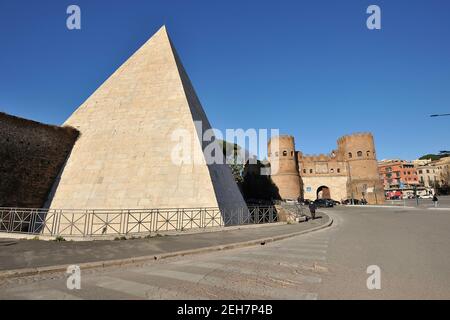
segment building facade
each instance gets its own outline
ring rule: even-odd
[[[426,165],[422,165],[416,166],[417,174],[419,179],[419,183],[423,186],[429,188],[436,188],[439,184],[439,174],[438,170],[436,166],[432,164],[424,164]]]
[[[435,162],[434,161],[434,165],[437,169],[437,178],[439,182],[439,186],[442,187],[448,187],[450,184],[450,157],[445,157],[441,159]]]
[[[415,167],[414,163],[403,160],[394,159],[396,160],[384,160],[379,162],[378,165],[379,174],[383,181],[384,189],[400,188],[409,187],[420,186],[419,178],[416,167]]]
[[[272,172],[272,179],[278,188],[281,199],[307,199],[314,200],[320,198],[327,198],[340,201],[348,198],[365,199],[370,203],[382,203],[384,199],[383,187],[380,180],[377,168],[376,154],[373,136],[369,133],[361,133],[341,137],[337,142],[337,149],[328,154],[314,155],[306,155],[299,151],[295,151],[295,145],[293,136],[284,136],[274,137],[269,141],[268,154]]]

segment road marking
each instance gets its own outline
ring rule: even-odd
[[[256,265],[265,265],[274,266],[276,267],[281,265],[283,266],[290,267],[299,268],[310,271],[312,267],[312,265],[310,266],[306,266],[302,264],[287,262],[279,260],[270,260],[258,258],[244,257],[231,256],[229,257],[221,257],[217,259],[220,260],[225,260],[252,263]]]
[[[273,247],[276,248],[303,248],[320,249],[326,249],[328,248],[328,244],[320,244],[310,243],[308,244],[300,243],[294,247]]]
[[[292,289],[284,288],[281,290],[274,288],[265,286],[259,283],[258,286],[264,286],[266,290],[262,293],[257,292],[262,288],[252,288],[248,282],[241,281],[238,283],[234,282],[234,284],[228,279],[226,279],[208,275],[200,275],[188,272],[175,271],[171,270],[146,270],[140,273],[149,275],[174,279],[195,283],[197,286],[206,285],[214,286],[218,289],[222,288],[237,292],[241,292],[250,295],[265,296],[274,299],[299,299],[303,300],[305,299],[309,300],[313,299],[317,299],[317,294],[313,293],[307,293]]]
[[[240,267],[232,266],[228,264],[215,263],[205,262],[199,262],[191,267],[198,267],[208,269],[217,269],[228,272],[231,271],[240,274],[256,275],[258,271],[254,269],[251,270],[244,267]],[[307,276],[296,273],[297,274],[282,272],[278,270],[274,279],[279,280],[283,280],[283,278],[286,278],[288,282],[294,282],[298,284],[305,283],[314,283],[316,284],[321,283],[322,279],[319,277],[311,276]],[[295,277],[301,281],[294,281],[289,279],[291,277]]]
[[[82,298],[72,295],[60,290],[52,289],[49,289],[45,290],[34,290],[30,292],[22,292],[14,293],[14,295],[18,296],[24,299],[35,300],[83,300]]]
[[[313,240],[324,241],[328,241],[330,237],[328,236],[330,235],[317,236],[316,234],[315,236],[311,235],[309,236],[305,235],[300,241],[307,240]]]
[[[299,246],[303,245],[328,245],[330,241],[308,240],[306,241],[299,241],[294,244]]]
[[[279,252],[294,253],[292,254],[299,253],[311,253],[326,254],[328,250],[324,250],[315,248],[273,248],[275,252]]]
[[[171,296],[179,294],[177,291],[171,290],[166,289],[155,286],[139,283],[134,281],[124,280],[119,278],[104,276],[99,279],[95,281],[95,286],[99,287],[120,292],[124,293],[141,298],[147,299],[151,299],[153,297],[164,296]]]
[[[281,260],[286,259],[290,259],[311,260],[315,260],[326,261],[326,257],[324,256],[305,255],[303,254],[286,254],[280,253],[282,254],[276,254],[280,252],[259,252],[253,253],[255,252],[249,252],[248,255],[257,256],[270,256],[273,258],[277,258]]]
[[[300,290],[283,288],[277,289],[273,288],[269,288],[270,292],[264,295],[268,296],[273,299],[295,300],[317,300],[318,298],[318,293],[302,292],[298,291]]]
[[[199,282],[205,279],[207,275],[202,275],[198,274],[185,272],[181,271],[170,270],[164,269],[166,270],[160,270],[155,269],[151,270],[146,270],[141,273],[157,276],[164,277],[166,277],[179,280],[193,282]],[[212,277],[210,278],[214,279],[218,279],[220,278]]]

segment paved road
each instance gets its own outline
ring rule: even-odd
[[[40,241],[24,240],[0,239],[0,271],[5,270],[73,264],[119,259],[166,254],[181,251],[238,243],[305,231],[329,223],[328,217],[324,217],[303,223],[287,225],[282,223],[259,225],[250,225],[242,226],[240,230],[233,227],[226,228],[219,232],[203,232],[173,236],[155,237],[121,241],[110,240],[77,242],[73,241],[56,242],[52,241]]]
[[[38,279],[34,278],[13,280],[0,288],[0,299],[195,299],[403,299],[450,299],[450,212],[441,211],[367,208],[338,208],[327,211],[336,220],[332,228],[261,246],[171,259],[140,266],[94,271],[82,271],[82,289],[71,291],[66,289],[65,276],[60,275]],[[378,265],[381,269],[381,290],[368,290],[366,284],[368,265]]]
[[[416,199],[406,199],[404,200],[386,200],[386,204],[391,205],[391,204],[409,206],[416,207],[417,203]],[[438,196],[438,208],[450,208],[450,196]],[[419,204],[419,207],[424,208],[433,208],[434,206],[432,199],[420,199],[418,200]]]

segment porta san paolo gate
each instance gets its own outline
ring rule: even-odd
[[[272,173],[272,179],[278,188],[281,199],[300,199],[333,199],[339,201],[347,199],[364,199],[370,204],[384,204],[384,193],[383,186],[379,177],[374,139],[371,133],[356,133],[339,138],[337,142],[337,149],[333,150],[329,154],[311,155],[306,155],[295,149],[294,137],[288,135],[273,137],[268,143],[269,162],[279,168],[276,173]],[[274,142],[277,147],[274,151],[272,147]]]

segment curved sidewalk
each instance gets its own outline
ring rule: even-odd
[[[141,263],[153,260],[185,255],[236,248],[280,240],[327,227],[332,224],[332,218],[322,213],[317,220],[293,224],[262,225],[252,228],[243,228],[213,232],[156,237],[145,239],[123,240],[119,241],[63,242],[28,240],[16,240],[6,239],[0,240],[0,279],[65,271],[69,265],[78,265],[83,269]]]

